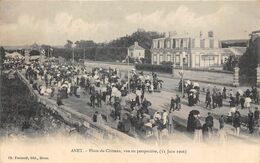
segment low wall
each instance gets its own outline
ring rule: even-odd
[[[88,135],[89,135],[98,140],[104,139],[111,140],[114,142],[124,141],[130,144],[134,144],[141,143],[136,139],[131,137],[121,132],[111,128],[109,126],[97,124],[97,123],[92,122],[92,119],[86,115],[77,112],[71,108],[66,106],[58,106],[55,101],[47,98],[38,94],[38,92],[32,88],[32,87],[27,80],[21,73],[17,71],[16,73],[18,78],[27,86],[31,94],[34,98],[36,100],[47,108],[54,111],[60,115],[66,122],[72,124],[79,125],[82,127],[86,128]]]
[[[191,69],[184,69],[184,79],[188,79],[197,82],[202,82],[212,84],[224,85],[229,86],[233,86],[233,73],[231,72],[217,71],[211,70]],[[97,62],[87,62],[86,65],[88,67],[97,67],[110,68],[108,67],[114,68],[118,68],[122,71],[124,72],[129,71],[135,68],[134,65],[129,65],[121,64],[123,65],[113,63]],[[159,73],[159,76],[168,78],[172,78],[172,76],[175,78],[180,79],[180,74],[178,73],[183,71],[182,70],[178,68],[176,68],[174,69],[174,73],[173,75],[169,73]],[[143,71],[149,74],[151,72],[149,71]]]
[[[188,70],[183,70],[184,73],[184,79],[188,79],[194,81],[209,83],[215,84],[226,85],[232,86],[233,84],[233,74],[231,73],[212,72],[208,71],[204,71]],[[181,78],[180,73],[182,70],[180,69],[174,69],[173,77],[176,78]]]

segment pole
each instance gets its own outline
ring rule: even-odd
[[[184,59],[182,57],[182,96],[184,99],[184,80],[183,79],[184,75],[184,71],[183,68],[184,70],[183,61]]]
[[[73,66],[74,64],[74,46],[73,48]]]
[[[50,63],[50,46],[48,49],[48,63]]]
[[[85,47],[84,49],[84,64],[85,62]]]
[[[130,82],[129,69],[129,55],[128,57],[128,93],[130,93]]]

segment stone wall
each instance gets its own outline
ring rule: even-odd
[[[233,74],[231,73],[212,72],[208,71],[204,71],[188,70],[187,70],[183,70],[184,74],[184,79],[188,79],[194,81],[209,83],[216,84],[232,86],[233,84]],[[180,74],[179,73],[183,71],[180,69],[174,69],[174,72],[173,77],[176,78],[181,78]]]

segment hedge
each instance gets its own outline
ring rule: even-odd
[[[151,64],[136,64],[135,66],[137,70],[160,72],[167,73],[172,73],[172,65],[170,64],[153,65]],[[209,69],[201,68],[192,68],[184,67],[184,70],[199,71],[203,72],[207,72],[220,73],[232,74],[234,73],[230,71],[220,70]],[[181,67],[177,67],[176,65],[175,69],[182,69]]]
[[[172,66],[170,65],[160,65],[144,64],[136,64],[135,67],[137,70],[149,71],[158,72],[168,73],[172,73]]]

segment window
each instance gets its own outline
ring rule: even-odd
[[[156,41],[154,41],[153,44],[154,49],[158,48],[156,46]]]
[[[157,54],[154,54],[153,57],[153,62],[156,63],[157,63]]]
[[[200,48],[205,48],[205,39],[201,39],[200,42]]]
[[[192,43],[191,48],[195,48],[195,39],[192,39],[192,42],[191,45]]]
[[[175,44],[176,42],[176,48],[179,48],[180,46],[180,42],[177,38]]]
[[[214,39],[210,39],[209,42],[209,48],[214,48]]]
[[[176,44],[175,39],[173,39],[172,46],[173,49],[176,48]]]
[[[161,54],[159,57],[159,63],[162,63],[163,61],[163,56]]]
[[[198,66],[200,65],[200,57],[201,56],[197,55],[195,57],[195,65]]]
[[[167,43],[167,48],[170,48],[170,40],[169,40],[165,43]]]
[[[175,63],[179,64],[180,62],[180,56],[178,55],[177,54],[175,60],[176,62]]]
[[[186,39],[183,39],[183,47],[186,48],[188,47],[188,44],[186,43],[188,43]]]
[[[167,55],[167,61],[170,62],[171,62],[171,55]]]
[[[180,42],[180,47],[183,48],[183,39],[181,39]]]
[[[157,47],[159,50],[160,46],[160,41],[157,41]]]
[[[133,52],[131,52],[131,57],[133,57]]]
[[[141,54],[139,51],[139,56],[140,58]]]
[[[219,57],[217,56],[215,56],[214,64],[217,65],[218,65],[219,61],[218,63]]]
[[[187,57],[186,55],[183,59],[183,64],[187,64],[188,62],[187,61]]]

